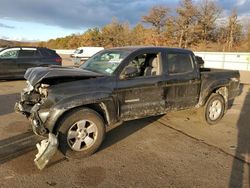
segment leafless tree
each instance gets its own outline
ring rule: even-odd
[[[188,47],[188,45],[195,37],[194,38],[195,29],[197,26],[197,9],[194,5],[192,1],[193,0],[183,0],[180,2],[180,6],[176,9],[176,11],[178,15],[175,20],[176,20],[176,28],[178,32],[179,30],[179,47]]]
[[[235,8],[234,10],[232,10],[231,14],[228,19],[228,23],[227,30],[228,33],[227,38],[227,46],[229,51],[233,48],[234,44],[239,41],[241,36],[242,36],[242,27],[238,20],[237,12]]]
[[[159,35],[166,24],[166,22],[168,18],[168,14],[170,11],[170,9],[166,7],[162,6],[156,6],[151,8],[147,15],[141,17],[143,22],[151,24],[156,30]]]
[[[211,38],[212,31],[213,32],[216,27],[215,23],[216,21],[219,17],[221,13],[221,9],[214,1],[208,0],[201,0],[197,7],[198,12],[197,16],[198,18],[198,22],[201,32],[200,31],[201,39],[206,45],[207,41]]]

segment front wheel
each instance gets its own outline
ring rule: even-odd
[[[209,97],[209,98],[204,107],[203,117],[206,123],[210,125],[216,124],[223,116],[225,112],[225,102],[224,98],[220,94],[214,93]]]
[[[60,151],[68,158],[78,158],[87,156],[92,154],[98,149],[102,142],[105,136],[105,127],[103,119],[98,113],[90,109],[86,108],[77,109],[70,112],[63,117],[61,121],[57,130],[58,134],[59,146]]]

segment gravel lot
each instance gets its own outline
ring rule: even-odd
[[[13,106],[26,82],[22,81],[0,81],[0,187],[9,187],[13,188],[22,186],[29,187],[131,187],[221,187],[249,187],[250,139],[250,85],[242,85],[241,95],[234,100],[226,115],[218,125],[212,126],[207,126],[202,123],[196,110],[190,110],[179,112],[171,112],[164,116],[149,118],[128,122],[116,127],[112,127],[107,134],[106,139],[100,150],[90,157],[79,160],[65,160],[59,151],[45,170],[39,171],[32,162],[36,153],[35,145],[38,139],[32,132],[28,122],[22,115],[14,113]],[[64,65],[72,65],[69,58],[64,58]]]

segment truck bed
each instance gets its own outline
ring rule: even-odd
[[[200,68],[201,78],[205,78],[204,79],[208,78],[212,79],[213,77],[213,79],[217,78],[221,79],[225,78],[223,79],[238,78],[239,80],[240,76],[239,71],[233,70],[218,69],[204,68]]]

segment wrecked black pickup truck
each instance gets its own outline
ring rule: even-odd
[[[48,137],[37,145],[39,152],[36,157],[35,162],[39,169],[43,169],[58,148],[66,157],[76,157],[89,155],[96,151],[101,144],[105,136],[106,127],[112,125],[135,119],[163,114],[169,111],[186,109],[195,107],[202,109],[202,115],[207,124],[215,124],[221,119],[226,111],[229,101],[239,94],[239,72],[235,71],[201,68],[203,63],[202,59],[195,56],[192,51],[181,49],[158,47],[125,47],[105,50],[99,52],[78,68],[64,67],[41,67],[28,69],[25,75],[27,81],[27,85],[22,92],[21,99],[15,106],[16,111],[23,113],[29,118],[33,128],[34,133],[38,135]]]

